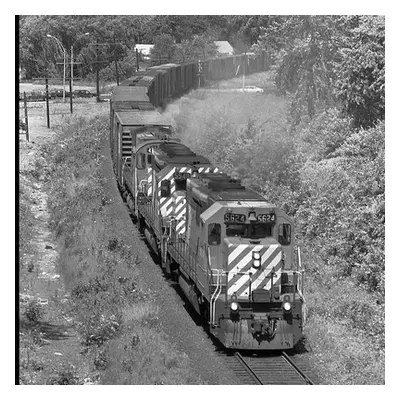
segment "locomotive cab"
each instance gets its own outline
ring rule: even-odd
[[[297,289],[297,269],[294,265],[292,235],[292,220],[281,210],[256,193],[241,186],[240,182],[224,174],[201,174],[196,178],[190,179],[188,183],[188,205],[190,217],[188,221],[189,243],[191,247],[199,249],[197,263],[203,266],[195,271],[202,297],[208,300],[207,317],[211,330],[227,347],[268,349],[291,348],[301,335],[302,313],[302,299]]]

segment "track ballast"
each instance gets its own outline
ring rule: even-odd
[[[261,385],[313,385],[314,381],[294,362],[292,357],[283,352],[272,355],[265,355],[253,356],[243,355],[238,352],[226,354],[226,362],[235,373],[239,380],[238,384]]]

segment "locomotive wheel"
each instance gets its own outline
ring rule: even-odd
[[[139,214],[138,217],[138,229],[141,234],[144,234],[145,224],[144,218]]]
[[[161,266],[165,275],[168,279],[170,279],[172,278],[171,269],[171,260],[169,255],[167,254],[165,263],[161,258]]]
[[[209,308],[209,303],[207,302],[201,305],[201,313],[204,321],[203,321],[206,331],[208,331],[210,330],[210,326],[208,322],[209,320],[210,313]]]
[[[179,266],[175,261],[170,259],[169,268],[169,279],[170,279],[175,282],[178,282],[179,278]],[[168,272],[167,273],[168,275]]]

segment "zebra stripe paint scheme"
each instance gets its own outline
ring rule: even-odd
[[[153,187],[152,186],[153,177],[152,174],[152,168],[147,168],[147,173],[148,177],[147,182],[147,196],[152,196]]]
[[[271,272],[273,267],[275,271],[273,279],[275,283],[280,284],[282,251],[280,244],[260,245],[252,246],[243,244],[238,246],[229,245],[228,266],[228,296],[236,292],[237,297],[249,297],[249,291],[250,272],[251,274],[251,289],[271,289]],[[252,267],[252,255],[253,251],[259,251],[261,256],[261,268],[256,268]]]
[[[176,190],[176,185],[173,176],[175,172],[186,173],[192,173],[193,167],[192,166],[188,167],[174,167],[163,177],[161,176],[158,182],[157,188],[158,192],[158,196],[161,213],[163,217],[167,217],[171,215],[173,211],[173,201],[171,197],[165,197],[161,198],[161,184],[163,180],[170,180],[171,182],[170,190],[171,196]],[[206,173],[210,171],[213,167],[198,167],[196,170],[200,173]],[[214,172],[221,172],[217,168],[213,168]]]
[[[178,196],[174,197],[174,215],[177,222],[176,227],[176,232],[183,235],[186,231],[186,223],[185,225],[186,219],[186,198],[183,194]]]

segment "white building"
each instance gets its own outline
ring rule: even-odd
[[[233,55],[235,52],[232,46],[226,41],[214,41],[215,45],[216,43],[218,53],[221,55]]]
[[[150,59],[150,54],[151,50],[154,46],[154,44],[136,44],[135,46],[135,50],[137,49],[139,54],[140,54],[142,59],[146,60]]]

